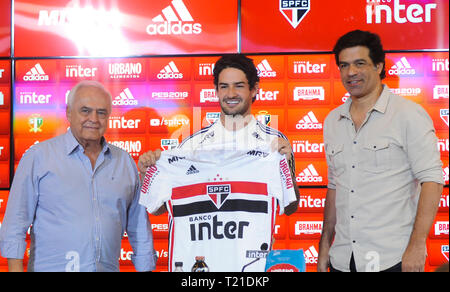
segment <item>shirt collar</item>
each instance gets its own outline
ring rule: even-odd
[[[383,90],[380,96],[377,101],[373,107],[369,112],[373,110],[375,110],[379,112],[384,114],[388,105],[390,96],[390,90],[388,86],[383,84]],[[339,119],[344,118],[351,119],[350,110],[350,106],[352,102],[352,98],[348,98],[344,104],[340,109],[339,115]]]
[[[83,148],[76,139],[71,131],[70,127],[64,136],[66,151],[64,152],[68,155],[72,154],[75,150],[79,147]],[[105,154],[110,153],[110,150],[109,145],[104,137],[102,137],[101,142],[103,146],[101,151],[105,153]]]

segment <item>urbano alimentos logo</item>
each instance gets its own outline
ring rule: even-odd
[[[202,24],[195,21],[190,12],[185,4],[182,0],[173,0],[170,5],[162,9],[161,13],[152,19],[152,23],[147,26],[146,29],[147,34],[152,35],[197,35],[202,33]]]

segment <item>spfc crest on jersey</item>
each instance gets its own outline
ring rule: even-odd
[[[226,200],[229,194],[230,194],[231,188],[230,184],[219,184],[215,185],[207,185],[207,194],[216,206],[219,210],[223,204]]]
[[[300,23],[309,11],[310,9],[310,0],[279,0],[280,6],[279,10],[283,15],[289,22],[293,26],[294,30]]]

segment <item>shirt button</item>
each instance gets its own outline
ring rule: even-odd
[[[353,144],[357,144],[357,141],[353,141]]]
[[[356,241],[354,240],[351,242],[356,243]]]
[[[351,193],[354,193],[354,190],[351,190]]]
[[[355,165],[352,165],[352,168],[355,168]]]

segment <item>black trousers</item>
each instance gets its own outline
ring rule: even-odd
[[[387,269],[380,271],[381,272],[399,272],[403,271],[401,269],[402,264],[400,261],[399,263]],[[351,256],[350,262],[349,269],[350,267],[350,272],[357,272],[353,254],[353,252]],[[330,265],[330,272],[343,272],[332,267],[331,262]]]

